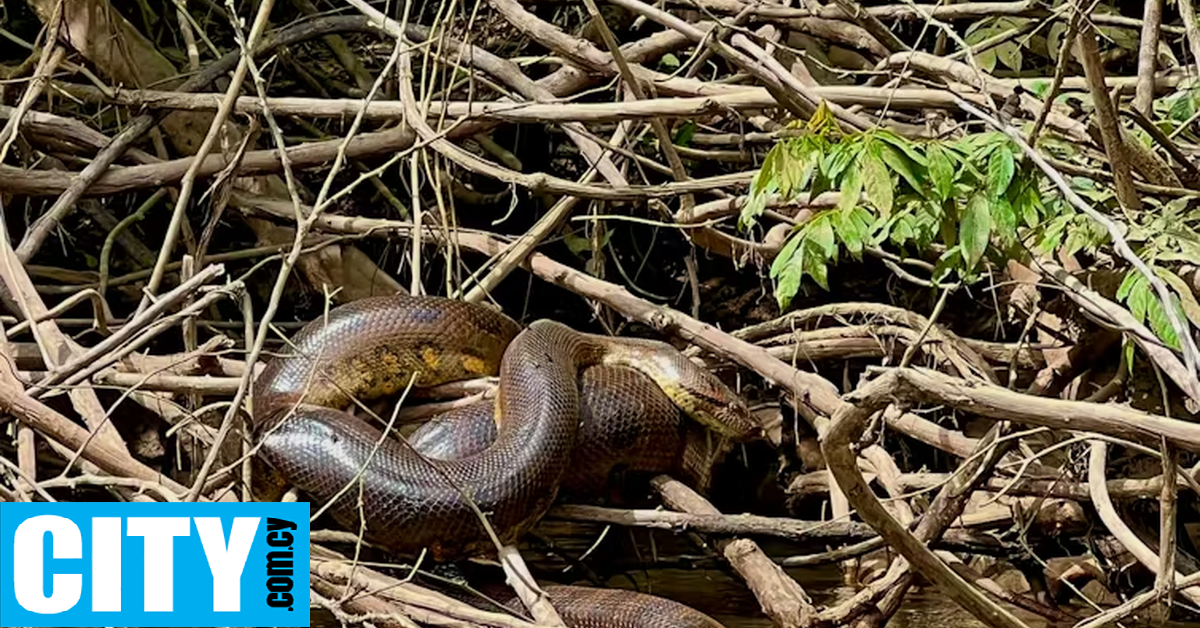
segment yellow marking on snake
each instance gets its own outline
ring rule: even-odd
[[[464,370],[469,373],[476,375],[484,375],[488,370],[487,365],[483,359],[473,356],[462,356],[461,361]]]
[[[434,369],[438,367],[440,361],[440,357],[436,351],[431,347],[426,347],[422,349],[421,354],[422,359],[429,368]]]

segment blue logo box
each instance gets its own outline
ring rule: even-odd
[[[309,597],[310,515],[308,502],[290,503],[0,503],[0,627],[39,626],[83,627],[99,626],[310,627]]]

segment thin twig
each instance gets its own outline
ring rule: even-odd
[[[247,364],[255,364],[264,347],[271,321],[279,307],[287,281],[304,248],[303,243],[324,210],[334,198],[328,198],[332,184],[346,159],[345,148],[355,136],[362,122],[363,117],[361,109],[345,137],[341,139],[337,156],[325,179],[315,205],[307,216],[303,215],[297,200],[293,199],[294,216],[297,226],[294,234],[292,249],[282,263],[266,308],[257,330],[253,348],[246,359]],[[225,416],[213,446],[197,474],[185,501],[197,500],[216,459],[222,442],[232,427],[237,411],[248,392],[254,370],[246,369],[234,400]],[[390,62],[377,79],[364,101],[364,105],[375,96],[391,67]],[[249,41],[253,42],[257,39],[252,32]]]
[[[151,305],[151,296],[157,292],[165,274],[165,269],[174,250],[199,172],[228,119],[237,96],[240,92],[252,58],[250,53],[257,47],[268,22],[275,0],[263,0],[258,6],[256,15],[241,58],[233,74],[220,107],[214,116],[208,132],[193,158],[192,164],[182,178],[178,197],[154,269],[145,288],[145,294],[138,307],[139,313]]]

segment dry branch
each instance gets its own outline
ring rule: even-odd
[[[625,526],[680,531],[687,530],[725,536],[749,536],[774,537],[800,543],[855,543],[878,536],[871,527],[863,523],[850,521],[808,521],[751,515],[728,515],[717,513],[668,512],[647,510],[626,510],[580,505],[564,505],[553,508],[546,516],[571,521],[613,524]],[[999,553],[1007,551],[1006,546],[992,537],[963,530],[952,530],[934,544],[942,548],[979,553]]]
[[[1200,450],[1200,427],[1175,409],[1200,407],[1193,329],[1200,319],[1171,320],[1184,349],[1174,353],[1117,301],[1107,283],[1126,261],[1146,273],[1158,243],[1127,232],[1104,197],[1083,209],[1062,174],[1116,186],[1121,205],[1176,211],[1190,230],[1196,128],[1178,116],[1193,72],[1171,65],[1200,42],[1190,0],[1179,5],[1184,25],[1166,23],[1157,2],[1131,16],[1034,2],[761,4],[732,0],[585,2],[583,7],[491,0],[467,17],[457,5],[428,6],[396,22],[364,0],[351,0],[361,16],[321,16],[309,0],[258,4],[250,14],[208,3],[218,27],[180,3],[162,24],[183,48],[172,57],[104,0],[31,0],[37,15],[51,25],[45,46],[1,76],[18,90],[0,110],[7,229],[25,236],[0,264],[0,296],[11,315],[0,319],[0,413],[17,417],[0,477],[0,499],[40,499],[96,488],[133,500],[276,498],[236,420],[267,345],[327,304],[402,289],[496,303],[517,317],[564,315],[622,335],[630,323],[679,340],[694,361],[728,377],[754,402],[768,439],[740,450],[747,464],[723,470],[744,482],[753,473],[778,474],[780,508],[831,507],[833,519],[730,515],[666,475],[651,482],[666,510],[558,506],[537,533],[564,577],[591,577],[595,548],[614,529],[703,548],[704,556],[607,557],[617,569],[664,565],[733,570],[776,626],[884,626],[921,576],[988,626],[1024,627],[1015,607],[1059,623],[1080,622],[1081,609],[1052,603],[1069,578],[1087,574],[1119,595],[1078,626],[1129,620],[1157,598],[1200,603],[1192,559],[1173,539],[1196,493]],[[935,278],[949,242],[902,253],[886,238],[860,250],[885,276],[853,272],[842,255],[830,293],[800,291],[790,312],[773,303],[767,271],[798,232],[859,202],[878,210],[879,180],[858,200],[835,188],[767,196],[757,223],[740,224],[769,148],[797,136],[817,111],[851,134],[882,127],[909,141],[940,143],[975,133],[980,119],[1005,132],[1114,243],[1051,252],[1004,263],[991,252],[980,261],[987,288]],[[344,623],[512,628],[562,624],[547,594],[511,547],[501,552],[509,580],[535,621],[479,608],[353,561],[315,545],[312,602]],[[1002,567],[1078,559],[1077,534],[1089,527],[1112,534],[1088,539],[1105,568],[1134,560],[1156,574],[1107,579],[1102,567],[1045,567],[1048,594],[1019,593],[968,553]],[[785,568],[839,562],[855,592],[825,606],[817,605]],[[495,381],[480,380],[422,394],[439,401],[395,413],[407,423],[495,396]],[[1109,442],[1123,445],[1135,465],[1155,456],[1155,477],[1128,477],[1105,456]],[[1158,553],[1136,536],[1131,512],[1158,509]],[[1150,357],[1153,378],[1127,368],[1115,344],[1123,335]],[[962,40],[963,29],[1000,16],[1020,18],[1011,29]],[[98,270],[69,259],[75,249],[91,254],[93,230],[105,241]],[[1172,258],[1184,283],[1169,287],[1200,295],[1191,266]],[[767,549],[799,545],[825,549],[807,557],[769,556]],[[1142,38],[1138,47],[1096,38],[1100,28]],[[894,144],[884,183],[905,185]],[[1045,58],[1065,25],[1064,59]],[[244,274],[206,291],[226,266]],[[1112,73],[1137,54],[1137,77]],[[1123,216],[1142,231],[1154,215]],[[951,298],[980,312],[942,310]],[[1077,457],[1092,448],[1086,483]],[[173,212],[147,213],[169,195]],[[300,20],[270,30],[267,17]],[[63,388],[73,404],[50,407]],[[1013,170],[1030,166],[1013,150]],[[1154,140],[1141,144],[1131,121]],[[1169,289],[1147,273],[1159,297]]]

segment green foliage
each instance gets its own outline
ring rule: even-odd
[[[689,147],[697,130],[697,126],[694,121],[689,120],[681,124],[672,142],[678,146]]]
[[[1139,249],[1140,255],[1169,289],[1173,308],[1181,321],[1185,320],[1200,329],[1200,306],[1186,281],[1161,263],[1180,262],[1194,263],[1200,259],[1200,209],[1190,209],[1186,198],[1160,203],[1148,197],[1147,202],[1158,206],[1132,217],[1126,239]],[[1146,278],[1134,269],[1129,269],[1117,293],[1117,298],[1126,305],[1137,320],[1147,326],[1168,346],[1179,349],[1179,340],[1167,317],[1164,305]]]
[[[1097,25],[1097,29],[1103,39],[1112,45],[1123,50],[1136,53],[1139,47],[1140,41],[1137,31],[1132,29],[1109,26]],[[1122,13],[1116,7],[1099,5],[1094,8],[1093,14],[1120,17]]]
[[[1195,141],[1197,136],[1193,130],[1193,122],[1200,110],[1200,86],[1193,85],[1182,86],[1170,95],[1156,99],[1153,103],[1156,125],[1165,133],[1169,135],[1181,132],[1184,140]]]
[[[787,308],[808,279],[827,291],[829,270],[843,252],[858,260],[867,248],[893,248],[919,254],[937,253],[931,280],[977,282],[983,260],[1037,255],[1096,253],[1111,240],[1105,228],[1067,202],[1003,133],[990,132],[968,135],[952,141],[912,141],[880,129],[858,134],[843,134],[824,105],[799,135],[781,141],[767,154],[738,220],[742,229],[753,226],[773,195],[783,200],[835,190],[840,192],[839,203],[796,227],[769,269],[780,308]],[[1200,329],[1200,306],[1185,282],[1164,264],[1200,261],[1200,209],[1190,209],[1186,198],[1163,203],[1147,196],[1148,211],[1122,216],[1128,242],[1174,292],[1172,303],[1164,305],[1146,279],[1131,269],[1116,295],[1140,322],[1144,322],[1167,346],[1178,347],[1179,342],[1166,314],[1169,306]],[[1085,177],[1068,179],[1074,191],[1099,210],[1118,210],[1112,189]],[[1064,144],[1043,148],[1069,155],[1075,148]],[[1196,98],[1188,96],[1188,116],[1199,109]]]
[[[572,254],[584,259],[589,258],[594,245],[597,244],[602,247],[608,245],[611,238],[612,232],[607,230],[601,234],[600,243],[594,243],[592,238],[572,232],[567,232],[563,234],[563,238],[564,242]]]
[[[1129,269],[1117,293],[1117,298],[1125,303],[1134,317],[1139,323],[1148,324],[1152,332],[1168,346],[1176,350],[1180,349],[1179,339],[1172,326],[1161,301],[1145,276],[1135,269]],[[1171,307],[1175,310],[1179,320],[1186,320],[1180,297],[1185,292],[1191,298],[1190,290],[1183,284],[1185,291],[1181,293],[1177,288],[1171,292]],[[1154,268],[1155,273],[1161,278],[1170,277],[1182,281],[1179,277],[1170,271],[1160,268]]]
[[[805,192],[813,196],[829,190],[841,191],[838,207],[822,212],[796,229],[772,265],[770,275],[776,284],[776,297],[781,307],[787,307],[800,289],[806,276],[826,290],[829,267],[843,250],[858,260],[866,247],[890,246],[926,251],[935,243],[944,247],[933,276],[938,282],[952,275],[971,280],[994,239],[1003,247],[1017,246],[1018,227],[1032,228],[1060,210],[1057,203],[1046,203],[1031,165],[1021,163],[1011,141],[1001,133],[974,134],[952,142],[913,142],[881,129],[853,135],[842,134],[825,108],[821,108],[802,134],[780,142],[769,152],[751,185],[750,196],[738,220],[743,229],[755,223],[773,194],[787,200]],[[1070,215],[1048,241],[1068,232]]]
[[[993,72],[998,62],[1008,70],[1021,71],[1023,56],[1019,38],[1010,38],[1000,44],[975,55],[975,62],[986,72]],[[973,46],[991,38],[1002,35],[1023,27],[1029,22],[1030,18],[1002,16],[976,20],[967,31],[963,41]]]

